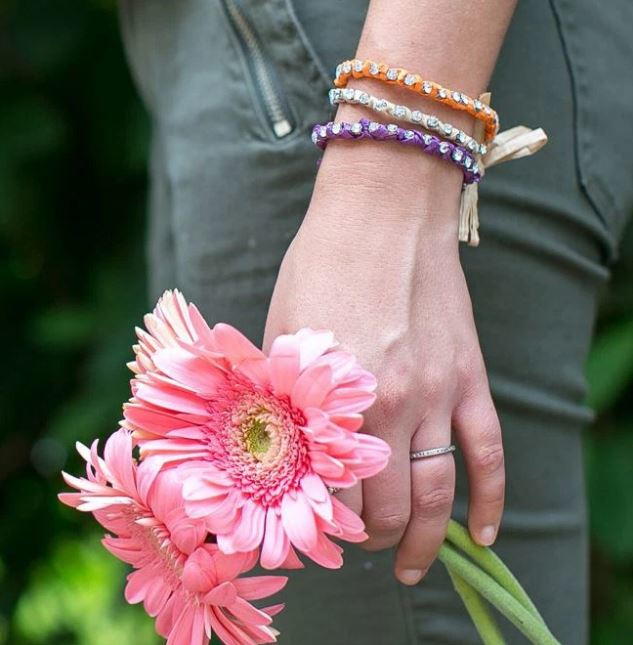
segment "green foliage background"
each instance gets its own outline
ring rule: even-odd
[[[0,644],[23,645],[123,645],[156,642],[151,623],[139,608],[121,602],[125,568],[98,545],[98,533],[89,519],[58,504],[54,496],[61,487],[60,468],[79,469],[72,445],[76,439],[86,442],[113,431],[127,392],[127,369],[134,328],[147,307],[143,263],[143,222],[148,124],[128,76],[118,35],[115,4],[107,0],[5,0],[0,6],[0,272],[2,355],[0,374]],[[615,269],[614,282],[602,309],[597,340],[588,366],[592,402],[599,419],[586,438],[593,552],[593,641],[601,645],[630,642],[633,628],[633,406],[630,387],[633,381],[633,253]],[[625,247],[633,250],[633,237],[630,233]]]

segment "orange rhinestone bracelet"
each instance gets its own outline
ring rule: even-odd
[[[412,73],[402,68],[390,67],[386,64],[368,60],[353,59],[344,61],[336,67],[335,87],[345,87],[350,78],[374,78],[390,84],[394,84],[415,92],[424,97],[444,103],[457,110],[465,111],[475,118],[481,120],[485,125],[484,142],[490,142],[495,137],[499,129],[499,121],[497,113],[485,103],[444,87],[436,83],[424,79],[418,74]]]

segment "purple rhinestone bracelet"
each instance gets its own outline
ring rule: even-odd
[[[407,145],[412,145],[417,147],[427,154],[449,161],[458,167],[462,171],[465,185],[479,182],[481,178],[480,169],[474,157],[463,147],[443,140],[438,137],[418,130],[401,128],[395,124],[384,124],[364,118],[355,123],[337,122],[331,121],[325,124],[315,125],[312,131],[312,140],[319,148],[324,149],[330,140],[340,140],[369,139],[377,141],[392,141]]]

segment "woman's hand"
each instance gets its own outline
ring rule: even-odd
[[[264,344],[267,348],[274,336],[306,326],[331,329],[343,346],[356,354],[364,367],[374,372],[378,380],[377,401],[367,413],[364,430],[388,441],[394,453],[385,471],[339,496],[364,518],[370,538],[363,546],[372,551],[397,545],[396,575],[404,584],[414,584],[422,578],[433,561],[444,538],[454,496],[455,466],[452,454],[409,462],[409,451],[445,446],[451,442],[451,427],[467,464],[470,492],[468,527],[474,539],[485,546],[494,542],[502,513],[504,494],[504,467],[501,430],[490,394],[467,288],[458,255],[457,228],[460,172],[437,160],[401,157],[416,151],[395,150],[395,146],[367,142],[359,146],[333,145],[327,151],[308,212],[283,261],[269,311]]]

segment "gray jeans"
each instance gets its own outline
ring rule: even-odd
[[[482,243],[479,249],[463,248],[462,259],[471,292],[481,342],[504,433],[508,476],[506,512],[496,549],[522,581],[562,643],[578,645],[587,641],[587,542],[581,430],[592,417],[585,405],[583,364],[589,348],[599,289],[605,282],[627,214],[633,209],[633,162],[626,143],[633,140],[632,89],[629,79],[633,49],[626,30],[633,22],[633,5],[627,0],[611,1],[608,12],[592,0],[525,0],[520,3],[493,79],[493,102],[506,126],[522,123],[546,128],[551,142],[537,156],[495,168],[486,177],[481,190]],[[132,69],[153,120],[149,254],[152,297],[175,285],[198,304],[211,323],[223,319],[260,341],[268,304],[280,261],[304,214],[312,188],[318,155],[308,137],[309,126],[330,116],[326,96],[335,62],[353,54],[366,9],[366,0],[296,0],[125,0],[122,4],[122,25]],[[435,565],[426,579],[413,589],[400,586],[392,577],[392,552],[369,553],[347,546],[345,568],[336,572],[310,567],[291,576],[286,609],[276,620],[281,642],[296,645],[398,645],[408,643],[477,643],[477,636],[441,565]],[[463,466],[458,460],[458,492],[454,516],[464,519],[467,495]],[[258,41],[263,58],[254,57],[248,38]],[[523,642],[510,629],[508,642]],[[236,5],[247,26],[237,24]],[[271,83],[262,83],[260,64]]]

